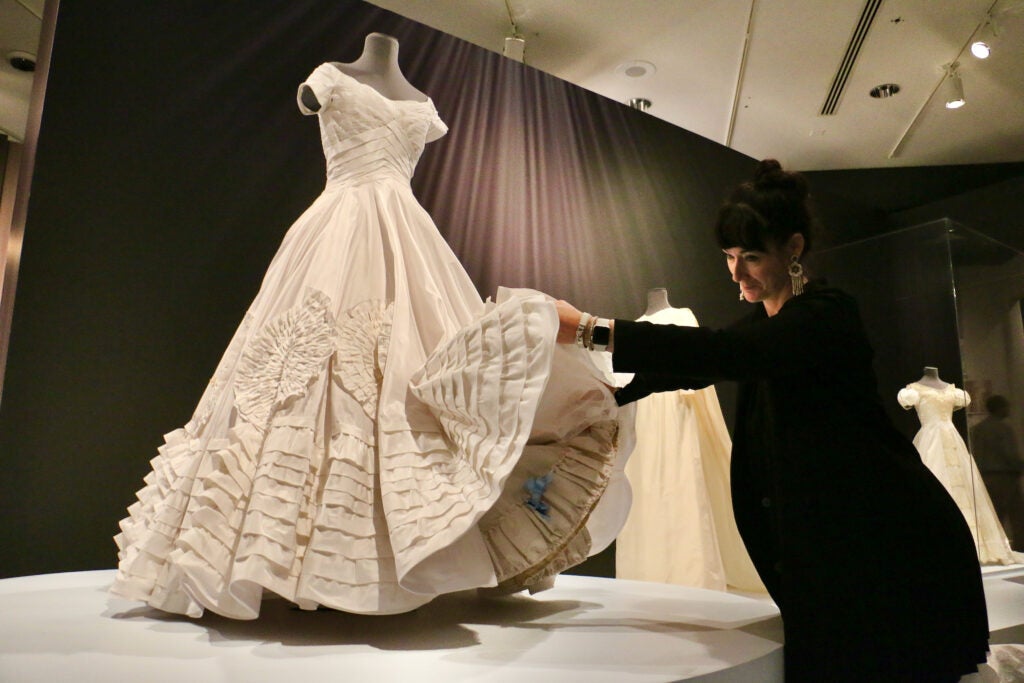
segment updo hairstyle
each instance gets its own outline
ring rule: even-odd
[[[804,253],[810,250],[812,239],[812,227],[815,221],[811,212],[807,182],[800,173],[783,171],[780,163],[774,159],[766,159],[759,162],[752,181],[745,182],[736,187],[719,210],[715,231],[719,246],[723,249],[739,247],[745,250],[763,251],[784,245],[793,234],[800,233],[804,238]]]
[[[1004,396],[997,394],[993,394],[986,399],[985,404],[986,411],[990,414],[994,415],[1003,414],[1010,408],[1009,400]]]

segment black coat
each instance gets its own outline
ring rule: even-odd
[[[784,626],[786,682],[804,681],[953,681],[986,659],[988,627],[980,569],[969,528],[955,503],[923,463],[913,445],[897,431],[881,407],[872,366],[872,355],[854,299],[839,290],[811,284],[803,294],[787,301],[776,315],[769,318],[762,307],[725,331],[615,320],[614,370],[638,372],[633,383],[619,391],[620,404],[655,391],[701,387],[722,379],[740,382],[732,455],[732,495],[737,524],[754,564],[781,612]]]

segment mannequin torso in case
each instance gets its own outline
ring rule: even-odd
[[[1012,564],[1016,561],[1005,533],[994,510],[973,458],[952,421],[952,412],[970,406],[971,398],[966,392],[939,378],[937,368],[925,367],[922,379],[908,385],[898,393],[897,400],[904,409],[915,409],[922,426],[912,441],[922,461],[942,484],[956,503],[973,535],[980,562],[984,564]]]

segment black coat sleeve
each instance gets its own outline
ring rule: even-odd
[[[616,391],[615,396],[616,401],[619,406],[625,405],[645,397],[652,393],[678,390],[683,389],[701,389],[713,383],[706,379],[685,377],[668,374],[650,373],[637,373],[630,382]]]
[[[671,388],[671,382],[643,380],[656,391],[688,387],[700,380],[706,384],[720,380],[745,380],[783,376],[836,360],[861,330],[856,305],[850,297],[837,290],[829,289],[792,298],[772,318],[762,315],[745,319],[735,326],[723,330],[665,325],[619,320],[615,321],[613,364],[616,371],[639,373],[645,377],[666,376],[678,378],[680,385]]]

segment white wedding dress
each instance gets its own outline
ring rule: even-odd
[[[969,406],[970,398],[967,393],[951,384],[940,390],[914,381],[898,392],[897,400],[904,409],[915,407],[921,426],[913,441],[924,463],[948,491],[964,515],[975,540],[981,564],[1014,564],[1016,560],[1006,535],[996,514],[977,467],[962,438],[952,421],[952,411]]]
[[[655,393],[636,402],[636,443],[624,469],[633,493],[633,502],[626,522],[616,541],[616,577],[620,578],[671,583],[717,590],[736,589],[753,592],[766,591],[738,533],[732,508],[730,482],[731,441],[713,385],[703,389]],[[668,307],[638,319],[658,324],[697,326],[697,321],[690,309]]]
[[[327,63],[305,81],[322,105],[318,112],[327,169],[326,189],[289,229],[252,303],[188,424],[168,434],[117,538],[120,562],[112,592],[167,611],[199,616],[205,608],[232,618],[256,618],[265,590],[310,609],[320,605],[364,614],[408,611],[445,592],[490,585],[504,591],[543,587],[557,573],[583,560],[592,549],[586,523],[616,467],[617,409],[606,378],[580,349],[555,345],[558,318],[550,298],[529,290],[501,290],[496,303],[483,303],[466,273],[410,189],[410,179],[424,146],[447,132],[431,101],[393,101]],[[629,506],[602,500],[602,538],[614,536]]]

